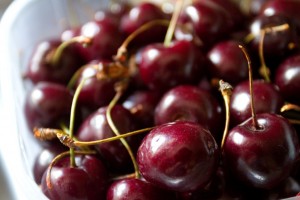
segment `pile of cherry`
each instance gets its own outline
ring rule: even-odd
[[[300,192],[299,154],[300,84],[300,0],[248,0],[247,12],[229,0],[197,0],[183,6],[177,2],[173,13],[169,13],[160,6],[145,2],[134,5],[115,3],[109,8],[96,12],[92,20],[78,27],[71,27],[56,38],[45,39],[38,44],[24,73],[25,80],[32,83],[32,89],[28,92],[24,110],[29,129],[33,131],[44,149],[36,159],[33,171],[36,183],[40,185],[45,195],[51,199],[147,199],[151,200],[162,199],[192,200],[197,199],[277,199],[295,196]]]

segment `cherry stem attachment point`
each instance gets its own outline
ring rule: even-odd
[[[224,99],[226,113],[226,117],[225,126],[221,143],[221,149],[223,149],[224,144],[228,134],[228,132],[230,121],[230,110],[229,105],[230,107],[230,101],[232,93],[233,88],[229,83],[225,82],[222,80],[220,80],[219,83],[219,90],[221,91],[223,99]]]
[[[254,129],[255,129],[257,130],[261,128],[259,127],[256,115],[255,104],[254,105],[253,83],[252,66],[251,61],[249,55],[246,50],[242,45],[239,45],[239,47],[242,51],[248,63],[248,66],[249,82],[250,100],[251,106],[252,121]]]

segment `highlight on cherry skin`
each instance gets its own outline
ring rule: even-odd
[[[232,0],[198,0],[192,1],[176,0],[172,4],[156,1],[111,1],[109,6],[90,14],[90,20],[83,23],[69,26],[52,38],[46,38],[35,45],[22,76],[24,83],[29,85],[26,95],[23,113],[29,134],[42,148],[32,165],[32,174],[39,189],[50,199],[66,199],[151,200],[170,199],[174,200],[223,199],[281,199],[295,197],[300,191],[300,148],[299,144],[300,124],[300,27],[300,0],[252,0],[247,2]],[[83,12],[90,10],[86,4]]]

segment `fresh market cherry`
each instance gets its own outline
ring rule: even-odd
[[[180,121],[189,121],[201,124],[204,127],[208,129],[217,140],[220,138],[220,132],[223,127],[222,119],[223,121],[222,109],[217,100],[211,94],[206,91],[195,86],[189,85],[181,85],[171,89],[165,93],[157,105],[155,109],[155,114],[154,116],[155,124],[158,125],[164,124],[169,122]]]
[[[276,187],[287,178],[288,178],[299,156],[299,140],[293,127],[286,119],[278,115],[267,113],[257,114],[257,122],[258,127],[254,127],[252,118],[250,118],[241,124],[233,128],[229,133],[223,147],[223,157],[226,168],[232,173],[229,173],[240,181],[249,186],[266,189],[270,189]]]
[[[108,189],[107,194],[107,200],[135,200],[139,199],[146,200],[158,200],[175,199],[175,192],[173,192],[161,189],[150,183],[146,181],[140,179],[134,178],[126,178],[128,179],[123,179],[113,182]]]
[[[207,55],[210,62],[209,70],[211,78],[221,79],[233,85],[237,84],[244,80],[248,77],[248,69],[247,62],[245,59],[243,54],[238,46],[239,42],[232,40],[227,40],[215,44],[209,51]]]
[[[284,100],[278,87],[271,83],[266,82],[263,80],[253,80],[253,96],[255,104],[256,113],[279,113],[281,108],[284,104]],[[249,81],[243,81],[236,86],[233,91],[231,98],[230,109],[231,125],[236,125],[242,122],[251,117],[251,104],[249,86]]]
[[[61,45],[61,41],[58,39],[52,40],[45,40],[38,44],[36,48],[24,73],[24,77],[30,80],[35,84],[41,81],[54,82],[59,83],[66,84],[78,68],[85,63],[85,59],[83,57],[80,53],[78,46],[78,44],[71,44],[64,49],[61,54],[58,60],[54,62],[54,55],[57,49]]]
[[[87,199],[92,200],[101,199],[105,199],[107,184],[108,186],[108,175],[107,171],[105,167],[100,160],[93,156],[89,155],[77,155],[75,159],[76,163],[76,167],[70,167],[70,158],[68,157],[62,159],[57,161],[51,169],[50,172],[47,169],[43,175],[41,187],[43,192],[48,198],[53,199]],[[49,173],[49,179],[47,179],[48,171]]]
[[[89,115],[83,122],[80,126],[76,136],[80,141],[91,141],[103,139],[111,137],[115,135],[108,123],[106,116],[107,107],[101,107],[96,111]],[[132,169],[132,163],[129,155],[126,149],[120,141],[114,141],[108,143],[97,145],[96,148],[98,149],[110,168],[109,169],[113,172],[127,172]],[[122,134],[136,130],[137,125],[130,111],[119,105],[113,107],[111,114],[112,119],[119,132]],[[141,140],[139,136],[127,137],[126,140],[133,151],[136,152]]]
[[[164,44],[160,43],[149,45],[142,49],[140,53],[140,57],[138,63],[139,72],[141,79],[150,89],[155,90],[165,91],[171,88],[180,84],[195,84],[203,77],[204,73],[203,73],[206,63],[205,57],[201,51],[199,51],[193,42],[184,40],[179,41],[175,41],[169,46],[164,46]]]
[[[41,127],[54,128],[59,127],[60,123],[64,121],[69,118],[71,106],[73,95],[70,90],[69,90],[63,85],[55,83],[45,82],[40,82],[34,86],[31,91],[28,92],[25,102],[24,113],[25,111],[25,116],[28,125],[31,130],[35,127]]]
[[[275,75],[275,79],[274,81],[276,85],[278,85],[280,92],[286,101],[300,105],[300,96],[298,91],[300,90],[300,54],[296,54],[287,58],[281,63],[276,71]]]
[[[213,137],[208,130],[196,123],[183,121],[179,121],[158,126],[151,131],[144,139],[138,150],[137,157],[138,164],[141,175],[148,181],[156,186],[171,190],[183,192],[194,191],[200,188],[204,188],[215,174],[219,161],[219,155],[218,146]]]

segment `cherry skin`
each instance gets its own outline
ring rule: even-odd
[[[280,92],[278,87],[273,84],[265,82],[264,80],[253,80],[253,96],[255,104],[256,113],[263,113],[267,112],[272,113],[279,113],[282,106],[283,106],[284,102],[283,98]],[[251,107],[250,98],[249,85],[249,81],[245,81],[238,84],[234,89],[232,93],[230,105],[230,116],[231,124],[234,126],[242,122],[251,117]]]
[[[187,85],[181,85],[176,87],[175,87],[165,93],[157,105],[155,109],[154,119],[156,125],[160,125],[166,123],[176,121],[189,121],[201,124],[201,125],[209,130],[217,140],[219,137],[222,125],[222,109],[217,100],[211,94],[206,91],[195,86]]]
[[[233,85],[235,85],[240,82],[244,80],[248,77],[248,66],[247,62],[244,57],[244,56],[239,47],[239,42],[232,40],[227,40],[215,44],[209,51],[207,55],[209,60],[211,64],[209,68],[210,74],[211,77],[221,79]]]
[[[186,6],[181,15],[179,19],[179,23],[185,24],[187,23],[192,24],[193,29],[194,29],[196,34],[202,41],[206,47],[210,47],[214,43],[219,40],[226,37],[231,31],[234,23],[231,17],[225,9],[211,1],[195,1],[190,5]]]
[[[223,154],[224,164],[234,177],[246,185],[253,187],[265,189],[270,189],[276,187],[290,175],[292,170],[299,155],[299,140],[294,129],[286,119],[278,115],[267,113],[260,114],[257,114],[257,120],[259,128],[255,128],[252,122],[252,118],[250,118],[241,124],[233,128],[228,134],[223,147]]]
[[[138,64],[139,71],[141,79],[149,89],[156,90],[165,91],[174,86],[181,84],[190,84],[197,83],[203,76],[203,70],[205,66],[206,62],[205,58],[202,52],[198,50],[194,43],[184,40],[179,41],[175,41],[169,46],[165,46],[161,43],[152,44],[147,46],[141,50],[139,59]]]
[[[193,191],[206,186],[216,171],[217,166],[219,163],[219,155],[218,146],[210,132],[198,124],[191,122],[187,122],[179,121],[158,126],[151,131],[144,139],[137,152],[137,161],[141,174],[146,180],[153,184],[166,189],[181,192]]]
[[[85,59],[80,53],[78,46],[78,44],[72,44],[65,48],[62,52],[59,59],[58,59],[57,63],[54,63],[53,58],[54,53],[61,43],[60,39],[49,40],[43,41],[38,44],[31,57],[29,64],[26,69],[23,76],[31,81],[35,84],[42,81],[53,82],[65,84],[69,81],[73,74],[79,67],[85,63]]]
[[[93,60],[85,65],[80,72],[75,85],[74,88],[76,88],[84,78],[87,78],[84,83],[80,92],[78,99],[78,104],[89,109],[93,111],[99,108],[100,107],[108,105],[109,103],[113,98],[115,94],[114,85],[117,81],[117,80],[112,79],[108,78],[104,79],[100,79],[97,77],[97,73],[99,73],[100,65],[102,64],[107,66],[108,62],[104,61]]]
[[[60,143],[55,143],[51,145],[50,145],[42,150],[35,159],[34,161],[33,172],[34,179],[37,184],[40,184],[41,182],[42,177],[45,171],[48,167],[52,160],[59,154],[63,152],[69,150],[65,146]]]
[[[63,85],[55,83],[45,82],[40,82],[34,86],[28,93],[25,102],[25,116],[28,126],[31,130],[35,127],[57,128],[60,123],[69,117],[73,96],[70,90],[69,90]]]
[[[286,101],[300,105],[300,96],[298,91],[300,90],[300,54],[296,54],[285,59],[279,66],[275,73],[275,78],[274,82],[279,86],[280,92]]]
[[[141,91],[136,91],[126,98],[122,104],[126,109],[130,110],[130,111],[135,117],[135,118],[139,123],[141,128],[144,128],[154,126],[154,112],[155,108],[161,97],[160,93],[154,91],[144,90],[139,90]]]
[[[70,167],[70,158],[68,157],[62,159],[55,163],[50,173],[50,178],[51,188],[47,184],[47,169],[43,175],[41,187],[43,192],[48,198],[53,199],[87,199],[92,200],[101,199],[105,199],[107,184],[108,186],[108,174],[106,168],[100,160],[93,156],[87,155],[81,156],[75,156],[76,167]]]
[[[98,21],[94,20],[95,21],[90,21],[83,24],[81,28],[80,35],[91,38],[92,40],[92,44],[88,47],[91,57],[92,60],[97,59],[110,59],[116,54],[118,49],[121,45],[124,37],[121,33],[116,25],[107,20]]]
[[[150,183],[140,179],[134,178],[128,178],[126,179],[122,179],[114,182],[108,189],[107,196],[106,200],[136,200],[140,199],[145,200],[158,200],[175,199],[175,193],[173,192],[167,191],[157,187]]]
[[[78,132],[77,130],[76,137],[81,141],[91,141],[103,139],[111,137],[115,135],[108,123],[106,116],[107,107],[101,107],[96,111],[89,115],[83,122],[80,126]],[[121,142],[122,141],[114,141],[95,146],[105,160],[109,167],[110,171],[115,172],[127,172],[132,169],[132,162],[128,153],[128,152]],[[112,119],[120,134],[130,132],[136,130],[137,125],[130,111],[126,109],[120,105],[113,106],[111,113]],[[136,152],[141,140],[139,136],[127,137],[126,139],[133,152]]]

